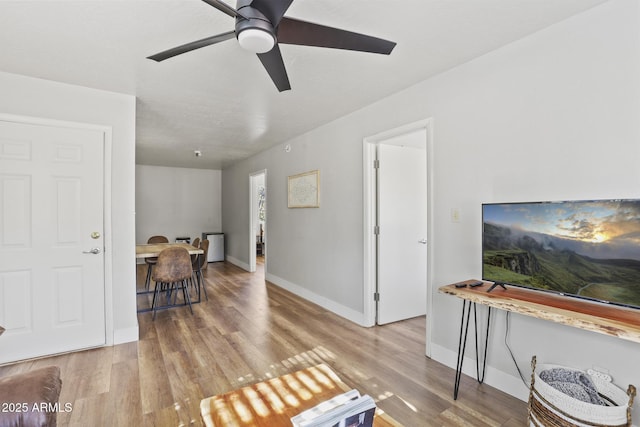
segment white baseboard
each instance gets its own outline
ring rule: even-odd
[[[529,389],[525,386],[520,378],[515,376],[509,375],[501,371],[487,365],[485,379],[484,383],[502,391],[523,401],[528,401]],[[445,348],[432,342],[432,353],[431,358],[455,370],[457,363],[457,352]],[[465,357],[462,372],[467,375],[475,379],[476,377],[476,368],[475,359],[467,357]],[[454,386],[454,379],[452,376],[451,387],[452,394]]]
[[[246,271],[250,271],[249,264],[246,263],[238,259],[231,256],[227,255],[225,259],[225,260],[238,267],[241,268]]]
[[[305,288],[281,278],[266,272],[265,279],[279,287],[293,293],[298,296],[316,304],[336,314],[361,326],[367,327],[363,313],[354,310],[350,308],[337,303],[336,302],[325,297],[317,294]]]
[[[139,337],[139,330],[138,326],[134,326],[136,327],[132,327],[124,329],[118,329],[114,330],[113,335],[113,345],[121,344],[131,342],[138,341]]]

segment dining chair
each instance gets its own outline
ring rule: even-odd
[[[196,285],[196,280],[198,279],[196,275],[196,267],[199,262],[199,254],[192,254],[191,256],[191,260],[193,268],[193,276],[191,282],[193,287],[197,286]],[[197,237],[193,240],[192,245],[196,248],[200,248],[200,245],[201,241],[199,237]]]
[[[176,299],[178,291],[182,290],[184,305],[188,304],[192,314],[193,314],[190,297],[187,289],[187,285],[192,276],[192,267],[190,255],[187,249],[179,247],[171,247],[161,251],[156,264],[153,270],[153,279],[155,282],[154,295],[152,301],[153,320],[155,320],[160,292],[166,292],[167,296],[167,307],[176,305]],[[174,299],[173,303],[170,302],[172,295]]]
[[[198,254],[195,261],[192,265],[194,274],[197,282],[198,296],[200,300],[201,289],[203,289],[205,294],[206,299],[208,302],[208,297],[204,280],[202,271],[206,269],[208,265],[207,259],[208,253],[209,244],[209,240],[205,239],[200,242],[200,247],[203,251],[203,254]]]
[[[144,259],[147,266],[147,273],[145,283],[145,289],[149,291],[151,277],[152,273],[152,268],[157,262],[158,257],[152,257],[150,258],[146,258]],[[151,237],[147,241],[148,244],[161,243],[170,243],[167,237],[160,235],[156,235]]]

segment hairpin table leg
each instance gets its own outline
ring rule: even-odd
[[[454,387],[454,400],[456,400],[458,395],[461,378],[465,352],[472,305],[473,305],[475,335],[476,351],[476,367],[477,379],[479,383],[483,383],[485,377],[490,321],[492,308],[489,306],[487,318],[487,325],[485,333],[485,345],[484,354],[482,360],[482,372],[480,372],[480,354],[478,344],[478,324],[477,319],[476,304],[467,300],[463,300],[462,314],[459,341],[455,380]]]

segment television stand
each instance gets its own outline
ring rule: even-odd
[[[440,287],[439,292],[457,297],[463,300],[462,313],[454,390],[454,400],[457,398],[470,320],[472,316],[475,324],[476,370],[478,383],[483,383],[486,366],[488,337],[492,311],[496,309],[504,310],[616,337],[633,342],[640,343],[640,322],[638,318],[638,310],[528,289],[516,287],[510,287],[508,293],[505,289],[496,289],[497,283],[484,281],[482,285],[474,287],[457,287],[453,284]],[[483,337],[479,337],[476,308],[478,304],[488,307],[486,329]],[[484,356],[479,351],[479,341],[483,338],[485,342]],[[476,279],[457,283],[475,283]],[[486,290],[495,289],[492,293]]]
[[[506,286],[502,283],[495,282],[494,284],[490,286],[490,287],[487,291],[488,294],[490,292],[498,286],[502,287],[505,290],[507,290]]]

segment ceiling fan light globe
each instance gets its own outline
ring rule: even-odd
[[[249,28],[240,32],[237,37],[240,45],[245,50],[255,53],[265,53],[270,51],[275,46],[275,38],[269,32],[255,28]]]

